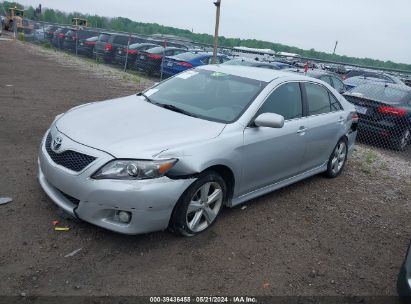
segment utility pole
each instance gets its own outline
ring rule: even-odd
[[[333,53],[334,56],[335,54],[338,43],[338,41],[336,41]]]
[[[214,41],[213,60],[213,64],[217,63],[216,62],[217,56],[218,40],[219,24],[220,16],[220,12],[221,0],[217,0],[214,4],[216,7],[216,19],[215,30]]]

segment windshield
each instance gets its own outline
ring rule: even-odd
[[[161,105],[171,105],[180,109],[196,117],[218,122],[229,123],[233,122],[238,119],[256,97],[268,83],[251,79],[217,72],[199,69],[195,69],[179,74],[172,78],[145,92],[153,103]]]
[[[400,102],[406,98],[407,96],[411,94],[411,90],[405,89],[404,90],[396,87],[393,87],[381,85],[364,84],[356,87],[349,92],[350,96],[351,95],[367,98],[368,99],[380,101],[386,103],[396,103]]]

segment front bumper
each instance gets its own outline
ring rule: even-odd
[[[64,137],[64,141],[68,142],[66,148],[75,149],[80,152],[96,156],[96,160],[82,171],[77,173],[56,164],[52,161],[45,149],[43,140],[39,155],[39,169],[38,178],[42,188],[52,201],[70,215],[95,225],[117,232],[125,234],[139,234],[167,229],[174,206],[184,191],[190,186],[194,179],[171,179],[164,177],[156,179],[135,181],[113,180],[94,180],[89,177],[99,168],[113,157],[101,151],[90,151],[90,148],[74,142],[70,142],[70,138]],[[119,210],[131,212],[131,219],[129,223],[121,223],[116,215]]]

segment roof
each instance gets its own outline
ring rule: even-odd
[[[283,77],[290,77],[296,80],[308,80],[311,78],[297,74],[288,72],[284,72],[280,70],[264,69],[257,67],[242,66],[232,65],[226,65],[222,64],[220,65],[204,65],[197,68],[200,69],[224,73],[237,76],[242,77],[253,79],[266,82],[270,82],[276,79]]]

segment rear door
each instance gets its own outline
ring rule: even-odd
[[[307,82],[303,84],[303,91],[308,113],[305,126],[306,139],[306,143],[304,155],[302,163],[302,170],[307,171],[320,166],[327,161],[339,138],[345,134],[345,126],[346,118],[342,107],[334,96],[328,90],[325,86],[315,83]]]

